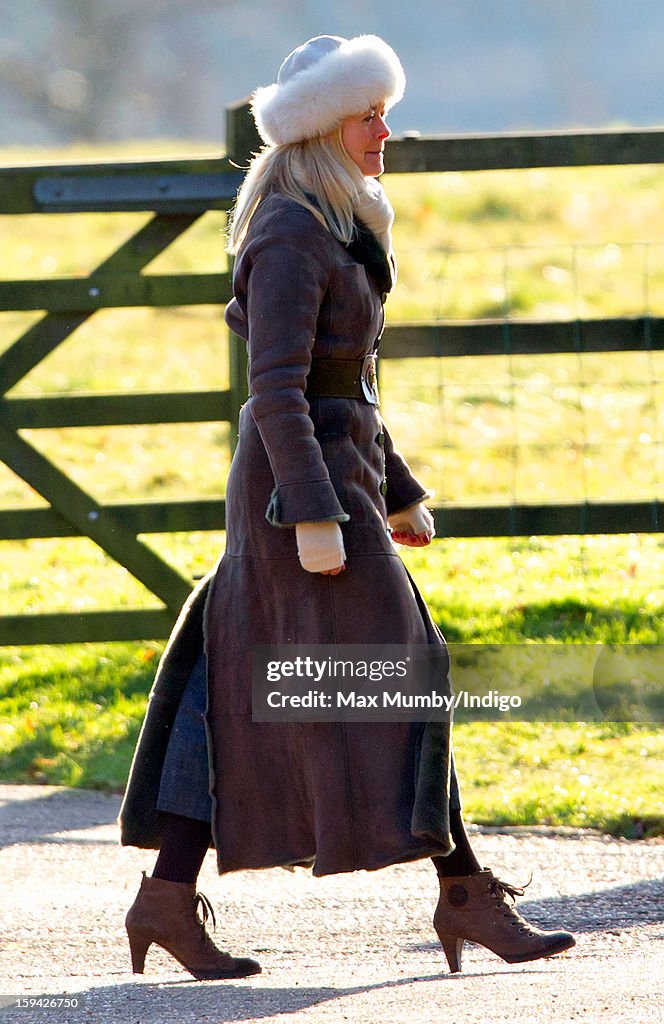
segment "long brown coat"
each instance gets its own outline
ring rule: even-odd
[[[414,504],[426,494],[396,450],[375,406],[358,399],[303,396],[312,355],[342,360],[357,359],[371,352],[382,329],[385,282],[370,255],[340,245],[307,209],[275,193],[264,200],[253,217],[234,272],[235,297],[225,312],[230,327],[248,340],[251,396],[241,411],[239,440],[227,485],[227,547],[215,571],[186,609],[160,667],[122,812],[124,844],[158,845],[159,817],[154,808],[161,760],[185,673],[199,649],[204,631],[208,664],[208,743],[214,814],[213,832],[220,871],[312,862],[316,874],[373,868],[449,850],[449,803],[459,806],[448,723],[256,723],[251,715],[251,652],[256,644],[445,644],[391,542],[386,526],[386,513]],[[303,571],[297,556],[294,523],[311,520],[340,521],[347,558],[345,571],[334,577]]]

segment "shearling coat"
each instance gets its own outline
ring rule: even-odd
[[[386,514],[417,503],[426,493],[395,448],[375,406],[356,398],[304,397],[312,355],[341,360],[358,359],[373,351],[382,330],[386,261],[371,245],[343,247],[309,211],[277,193],[261,202],[235,265],[234,297],[225,314],[231,329],[248,340],[250,397],[241,412],[239,438],[227,485],[227,545],[223,557],[186,606],[159,668],[121,815],[123,844],[158,846],[159,814],[155,809],[161,763],[182,687],[205,638],[208,669],[207,729],[214,839],[220,872],[311,862],[316,874],[365,869],[450,851],[449,808],[460,805],[453,766],[449,723],[260,723],[252,721],[251,652],[256,644],[445,644],[386,530]],[[298,561],[294,523],[313,520],[341,523],[346,554],[346,570],[335,577],[303,571]]]

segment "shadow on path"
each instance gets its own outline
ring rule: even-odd
[[[81,831],[115,823],[122,799],[116,795],[87,790],[78,791],[74,794],[69,790],[63,789],[32,797],[27,793],[18,799],[6,798],[0,806],[0,848],[19,843],[36,843],[53,841],[51,837],[57,832]],[[104,841],[95,837],[91,842],[99,843]],[[29,792],[31,786],[20,787]]]
[[[310,987],[256,988],[224,982],[169,981],[158,983],[139,982],[68,992],[66,997],[79,1000],[77,1009],[59,1011],[57,1019],[61,1024],[78,1024],[91,1020],[98,1024],[115,1024],[119,1021],[138,1021],[142,1024],[162,1024],[166,1021],[179,1022],[207,1021],[214,1022],[236,1022],[271,1017],[278,1014],[295,1013],[328,1001],[425,982],[446,982],[453,984],[467,980],[468,975],[433,974],[421,975],[350,987]],[[27,1011],[0,1010],[0,1021],[20,1020],[22,1024],[32,1024]],[[495,971],[473,972],[472,978],[505,973],[499,968]],[[521,973],[536,974],[546,973],[540,968],[527,966]],[[45,1021],[43,1014],[34,1020]],[[504,970],[515,970],[505,965]]]
[[[664,878],[653,880],[645,880],[584,894],[558,897],[536,901],[520,900],[519,907],[524,916],[540,927],[547,928],[563,927],[576,932],[617,931],[634,926],[660,923],[664,921]]]

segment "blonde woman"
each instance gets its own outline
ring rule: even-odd
[[[575,944],[568,932],[543,932],[530,926],[511,906],[516,890],[479,865],[464,831],[448,722],[259,722],[252,719],[251,653],[258,644],[434,645],[446,665],[446,646],[393,544],[430,544],[435,527],[424,503],[428,496],[395,448],[378,410],[374,362],[384,320],[383,303],[395,280],[391,238],[393,212],[381,185],[388,109],[403,96],[405,77],[395,52],[375,35],[350,39],[319,35],[289,54],[274,84],[255,93],[252,109],[266,148],[254,158],[238,198],[229,233],[229,248],[236,256],[233,299],[225,310],[227,323],[248,342],[250,396],[241,413],[238,444],[227,484],[227,547],[219,564],[186,607],[160,666],[122,810],[123,843],[161,849],[152,877],[146,877],[126,920],[135,971],[143,971],[146,950],[153,942],[168,950],[197,978],[239,977],[261,970],[255,961],[218,951],[195,912],[198,904],[210,908],[194,887],[205,852],[214,845],[219,872],[310,863],[316,875],[381,867],[422,857],[433,857],[441,885],[434,923],[452,971],[458,971],[464,940],[480,942],[511,963],[551,955]]]

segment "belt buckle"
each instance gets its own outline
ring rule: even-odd
[[[371,353],[363,358],[360,378],[362,391],[367,403],[377,406],[379,405],[379,399],[376,369],[376,362],[377,358],[375,353]]]

